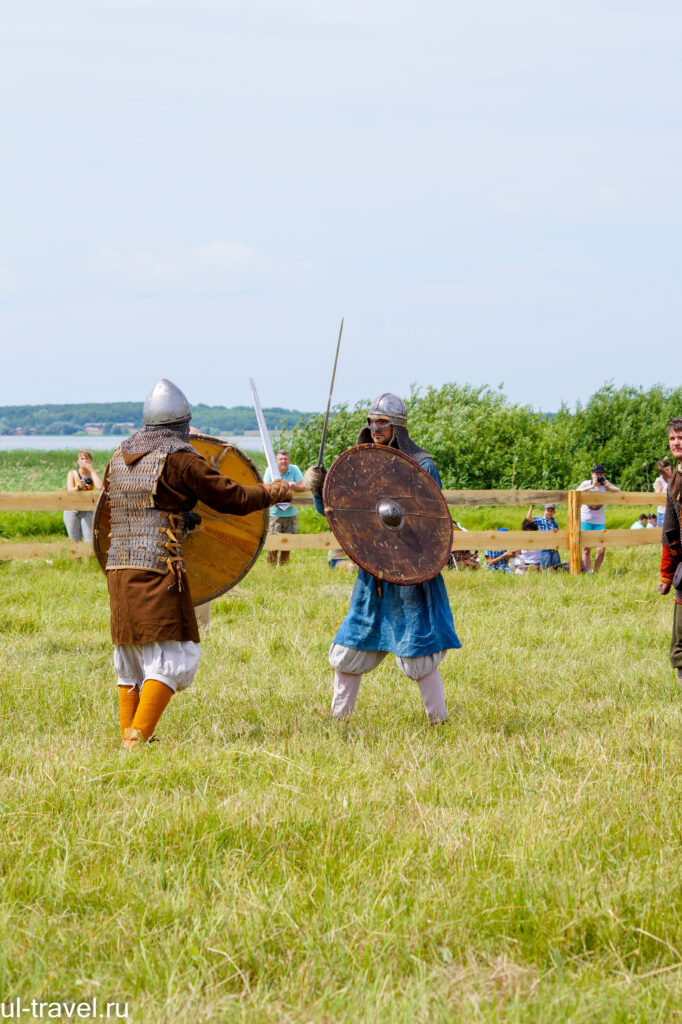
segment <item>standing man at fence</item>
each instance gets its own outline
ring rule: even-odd
[[[581,531],[601,531],[605,529],[605,506],[597,504],[581,504]],[[619,491],[620,488],[608,481],[605,472],[605,467],[601,464],[594,464],[591,473],[591,479],[583,481],[576,490],[581,491]],[[591,558],[591,547],[583,547],[582,564],[583,572],[592,573]],[[597,573],[604,559],[605,547],[597,547],[594,565],[594,572]]]
[[[555,518],[555,505],[552,503],[545,504],[543,508],[543,516],[533,516],[533,510],[535,506],[531,503],[528,510],[527,519],[532,519],[537,526],[539,531],[550,532],[556,532],[560,529]],[[554,549],[542,549],[540,552],[540,567],[544,569],[551,569],[561,565],[561,558],[558,550]]]
[[[277,505],[272,506],[270,510],[269,533],[274,535],[289,534],[297,534],[298,510],[294,504],[288,504],[285,508],[281,508]],[[287,482],[291,491],[303,492],[307,488],[300,483],[303,475],[299,467],[291,462],[289,452],[282,449],[276,453],[276,462],[282,479]],[[268,565],[277,566],[277,550],[268,551],[267,559]],[[279,564],[284,565],[289,561],[290,551],[286,550],[280,550]],[[264,474],[264,483],[272,482],[272,475],[268,466]]]
[[[659,593],[666,596],[673,587],[675,593],[670,658],[671,665],[676,670],[678,682],[682,687],[682,539],[681,535],[682,497],[682,417],[671,419],[667,426],[669,446],[677,468],[668,482],[666,503],[662,534],[662,545],[660,575],[658,586]]]

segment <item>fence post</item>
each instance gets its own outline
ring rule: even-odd
[[[568,501],[568,534],[569,556],[569,572],[573,575],[579,575],[582,570],[582,555],[580,539],[581,522],[580,511],[580,492],[574,491],[568,491],[567,497]]]

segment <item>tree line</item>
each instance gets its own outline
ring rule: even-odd
[[[650,490],[658,473],[656,462],[668,454],[666,427],[668,420],[682,414],[682,388],[667,388],[659,384],[647,389],[606,384],[573,411],[563,404],[556,414],[538,413],[529,406],[513,403],[498,389],[449,383],[441,387],[413,388],[407,401],[409,430],[414,440],[433,455],[447,489],[570,489],[589,476],[592,464],[603,463],[609,479],[625,490]],[[324,460],[327,468],[339,453],[354,444],[365,421],[370,402],[363,399],[350,408],[346,403],[335,406],[330,421]],[[324,416],[314,415],[296,424],[285,439],[294,462],[305,468],[317,461]]]
[[[14,434],[17,430],[48,435],[73,435],[83,433],[87,424],[100,424],[104,434],[127,434],[129,428],[124,424],[133,424],[135,429],[142,427],[142,402],[114,402],[110,403],[87,403],[8,406],[0,407],[0,434]],[[251,406],[239,406],[230,408],[200,404],[192,406],[192,423],[203,432],[216,435],[225,434],[241,434],[258,428],[255,412]],[[263,410],[267,426],[271,430],[293,427],[296,423],[305,422],[310,413],[278,407],[270,407]]]

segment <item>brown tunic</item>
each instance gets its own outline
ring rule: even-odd
[[[160,640],[199,641],[199,635],[188,582],[185,573],[182,579],[182,590],[178,589],[174,575],[135,569],[116,569],[107,572],[111,611],[111,635],[115,645],[137,645]],[[179,513],[191,510],[199,500],[219,512],[243,515],[268,507],[271,503],[268,491],[264,485],[242,486],[211,468],[202,456],[182,451],[168,455],[157,486],[154,505],[163,511]],[[124,453],[124,461],[129,466],[143,456]],[[108,492],[108,469],[102,486]]]

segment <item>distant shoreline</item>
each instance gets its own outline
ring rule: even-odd
[[[20,450],[37,451],[60,451],[67,450],[77,452],[83,448],[95,451],[112,450],[122,443],[128,435],[29,435],[0,435],[0,451],[15,451]],[[262,452],[263,447],[259,434],[225,436],[223,439],[241,449]],[[270,433],[276,443],[279,432]]]

